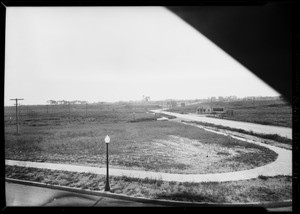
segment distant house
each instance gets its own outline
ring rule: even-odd
[[[222,113],[226,113],[227,109],[223,107],[212,107],[212,109],[211,113],[217,114],[220,113],[218,114]]]
[[[207,114],[211,113],[212,109],[210,106],[202,105],[203,106],[199,106],[197,109],[197,113],[200,114]]]
[[[201,114],[222,114],[227,112],[227,108],[221,107],[213,107],[206,105],[202,105],[198,107],[196,113]]]

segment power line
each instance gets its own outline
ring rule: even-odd
[[[11,100],[15,100],[16,102],[16,131],[18,135],[19,133],[19,119],[18,104],[18,100],[25,100],[22,98],[20,99],[16,98],[14,99],[9,99]]]

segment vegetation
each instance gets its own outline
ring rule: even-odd
[[[276,134],[267,134],[255,133],[251,131],[247,131],[242,129],[233,128],[225,126],[213,124],[212,123],[193,121],[183,121],[186,123],[191,123],[196,124],[213,127],[221,129],[223,129],[231,131],[239,132],[245,134],[247,134],[259,137],[265,139],[275,140],[274,141],[286,144],[292,145],[292,139],[286,138]]]
[[[164,199],[181,201],[198,202],[234,203],[249,202],[256,202],[279,201],[292,199],[292,180],[291,176],[280,176],[252,179],[243,181],[221,182],[194,183],[186,182],[168,182],[160,180],[132,178],[124,176],[120,177],[110,176],[110,185],[112,193],[122,194],[130,196],[143,197],[153,199]],[[6,166],[5,177],[38,182],[49,184],[72,187],[96,191],[104,191],[105,185],[105,176],[88,173],[79,173],[62,171],[58,171],[12,166]]]
[[[196,113],[197,106],[203,105],[218,106],[227,108],[233,111],[233,115],[225,114],[217,118],[249,122],[267,125],[281,126],[286,127],[292,127],[292,106],[288,103],[282,100],[262,100],[260,101],[243,101],[221,102],[216,102],[193,105],[182,107],[177,107],[169,109],[168,111],[180,113]]]
[[[114,104],[102,103],[104,104],[72,105],[46,105],[24,106],[19,106],[19,111],[20,125],[29,126],[39,126],[60,125],[64,125],[78,123],[76,124],[85,123],[96,122],[103,123],[112,122],[116,123],[121,122],[129,122],[135,119],[140,120],[148,118],[155,120],[158,116],[150,114],[146,114],[148,110],[157,108],[160,106],[151,104],[145,105],[137,105],[125,103],[120,103]],[[5,126],[15,125],[15,106],[5,107],[4,111],[5,115]]]
[[[155,113],[156,115],[160,117],[164,117],[170,119],[174,119],[178,117],[174,116],[161,113]]]
[[[176,173],[211,173],[235,171],[249,169],[272,162],[277,158],[277,154],[267,148],[237,140],[227,136],[220,135],[187,125],[170,121],[159,121],[155,119],[161,115],[147,114],[147,106],[136,107],[134,118],[130,106],[110,105],[112,106],[99,106],[88,118],[78,115],[74,115],[74,120],[70,120],[66,117],[59,118],[60,124],[51,118],[47,120],[37,117],[30,117],[20,126],[20,135],[15,135],[15,127],[11,125],[5,125],[5,158],[17,160],[79,164],[95,166],[105,166],[106,150],[104,138],[107,134],[112,138],[109,146],[110,160],[111,165],[116,168],[136,169]]]
[[[14,107],[5,108],[5,158],[9,159],[42,162],[48,162],[105,167],[106,159],[106,150],[104,139],[106,135],[110,135],[109,153],[110,165],[114,168],[136,169],[175,173],[212,173],[244,170],[254,168],[272,162],[277,158],[277,154],[267,148],[210,132],[189,125],[171,121],[156,121],[160,117],[175,118],[160,114],[148,114],[149,110],[159,108],[154,105],[136,105],[125,103],[111,104],[104,103],[95,105],[76,105],[72,106],[64,105],[44,106],[22,106],[20,113],[20,135],[15,135],[14,116]],[[291,198],[291,177],[282,176],[272,177],[262,177],[246,181],[215,183],[191,183],[167,182],[160,180],[131,178],[127,177],[116,177],[110,176],[111,192],[128,195],[150,198],[205,202],[240,202],[277,201]],[[105,176],[88,173],[77,173],[10,166],[6,166],[6,177],[45,183],[100,191],[104,190],[105,182]]]
[[[99,123],[89,124],[71,124],[63,126],[43,126],[31,127],[33,126],[22,127],[21,135],[16,136],[14,127],[5,128],[5,151],[6,159],[24,160],[31,161],[55,162],[93,165],[101,166],[105,164],[105,155],[106,149],[103,140],[106,134],[110,135],[111,139],[111,143],[109,147],[110,153],[110,163],[116,167],[178,173],[199,173],[229,171],[234,171],[252,168],[266,164],[273,161],[277,158],[277,154],[269,149],[253,144],[248,143],[224,136],[215,134],[198,128],[173,122],[163,121],[157,121],[153,122],[125,123],[117,123],[103,124]],[[230,155],[216,154],[217,152],[231,150]],[[241,157],[244,157],[241,163]]]

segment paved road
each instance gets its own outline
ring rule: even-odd
[[[97,207],[129,207],[160,206],[153,204],[145,203],[141,203],[133,201],[116,199],[107,197],[88,195],[53,189],[33,186],[7,182],[5,183],[6,193],[6,205],[9,206],[72,206]]]
[[[194,114],[182,114],[171,112],[164,111],[160,109],[156,110],[152,110],[152,112],[158,113],[162,113],[170,115],[175,116],[178,118],[183,119],[189,121],[195,121],[211,123],[218,125],[221,125],[230,127],[234,128],[243,129],[247,131],[252,131],[257,133],[268,134],[277,134],[287,138],[292,139],[292,128],[274,126],[268,125],[264,125],[252,123],[237,121],[228,120],[215,118],[210,118],[202,115]]]

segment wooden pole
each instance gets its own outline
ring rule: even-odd
[[[19,133],[19,117],[18,104],[18,100],[23,100],[25,99],[20,99],[17,98],[13,99],[9,99],[11,100],[15,100],[16,104],[15,103],[16,107],[16,132],[18,136]]]

